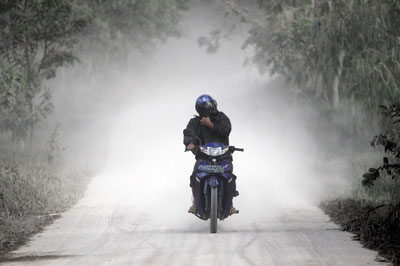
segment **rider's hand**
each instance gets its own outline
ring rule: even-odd
[[[209,117],[204,117],[200,120],[200,124],[208,127],[212,129],[213,127],[214,129],[214,124],[210,119]]]
[[[193,150],[195,146],[193,143],[189,143],[186,148],[188,150]]]

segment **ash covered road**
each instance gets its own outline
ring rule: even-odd
[[[33,238],[31,242],[10,255],[1,265],[152,265],[306,265],[349,265],[386,265],[375,262],[376,253],[365,249],[357,242],[352,240],[352,235],[339,230],[320,209],[313,207],[287,208],[278,215],[262,222],[237,222],[239,215],[219,223],[219,232],[215,234],[208,234],[208,223],[199,221],[187,213],[186,226],[183,222],[172,223],[163,219],[155,220],[144,211],[137,211],[135,205],[123,204],[115,199],[122,195],[114,195],[105,191],[112,191],[115,186],[99,177],[94,179],[84,199],[43,232]],[[242,210],[241,216],[246,216],[246,211]]]
[[[112,131],[107,150],[109,157],[101,174],[93,179],[84,197],[79,203],[30,241],[27,245],[10,254],[0,265],[136,265],[140,266],[151,265],[291,265],[295,266],[330,265],[334,266],[385,265],[375,262],[376,252],[365,249],[357,242],[352,240],[352,235],[341,231],[317,206],[320,201],[334,197],[331,193],[344,194],[350,190],[355,174],[348,171],[346,162],[326,159],[331,151],[343,144],[334,141],[328,150],[321,148],[312,132],[315,128],[324,137],[325,131],[314,124],[313,113],[307,106],[296,106],[291,100],[283,83],[272,83],[269,77],[262,76],[253,68],[243,68],[243,62],[253,52],[240,49],[247,34],[247,28],[227,42],[217,54],[209,55],[198,47],[196,40],[199,36],[208,34],[219,23],[220,13],[213,15],[211,7],[204,5],[193,9],[185,19],[186,30],[183,38],[169,41],[161,46],[149,61],[147,67],[121,78],[121,86],[128,88],[132,95],[121,95],[129,105],[110,127]],[[194,100],[203,93],[208,93],[218,100],[218,108],[230,117],[233,127],[230,137],[231,145],[246,148],[244,153],[234,154],[234,171],[238,178],[238,189],[241,195],[233,202],[241,213],[218,223],[218,234],[209,234],[209,224],[187,213],[190,202],[189,176],[195,160],[191,154],[183,152],[182,131],[194,113]]]

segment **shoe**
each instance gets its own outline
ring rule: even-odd
[[[229,213],[230,215],[234,214],[239,213],[239,209],[238,211],[234,206],[232,206]]]
[[[191,206],[190,207],[188,211],[190,213],[191,213],[195,214],[197,211],[197,210],[194,204]]]
[[[239,192],[237,190],[233,192],[233,197],[235,197],[239,196]]]

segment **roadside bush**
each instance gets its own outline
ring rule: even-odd
[[[331,217],[332,221],[340,225],[343,230],[351,232],[355,234],[354,239],[359,240],[364,246],[378,251],[380,255],[384,257],[394,265],[400,265],[400,227],[399,218],[400,210],[397,206],[386,204],[378,204],[374,201],[358,200],[348,198],[346,199],[340,199],[326,202],[321,205],[322,209]]]
[[[0,164],[0,251],[6,251],[14,249],[17,245],[23,243],[28,236],[39,231],[62,212],[74,204],[77,200],[83,196],[89,178],[76,170],[61,170],[48,163],[34,163],[4,162]]]
[[[376,250],[383,256],[395,265],[400,265],[400,186],[399,182],[400,172],[400,104],[395,104],[389,107],[383,106],[380,107],[384,117],[384,133],[375,136],[371,142],[372,147],[382,147],[385,155],[378,160],[382,162],[378,167],[370,168],[367,173],[363,174],[360,184],[355,187],[352,198],[339,199],[323,203],[322,207],[335,223],[339,224],[344,230],[349,231],[356,234],[355,238],[361,241],[365,246]]]

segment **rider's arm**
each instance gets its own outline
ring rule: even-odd
[[[187,129],[191,129],[196,135],[198,132],[198,130],[199,118],[195,117],[190,120],[186,128]],[[186,148],[190,143],[196,145],[200,144],[196,138],[192,136],[186,135],[184,135],[183,142]]]
[[[193,143],[189,143],[186,147],[187,150],[193,150],[195,146]]]
[[[222,137],[228,137],[231,131],[231,124],[229,118],[223,113],[221,111],[218,117],[219,118],[214,121],[214,126],[212,129],[213,132]]]

